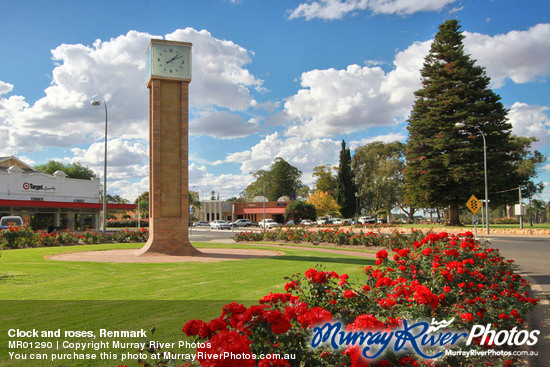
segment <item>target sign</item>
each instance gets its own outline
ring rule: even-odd
[[[23,183],[23,189],[25,190],[29,190],[30,188],[30,184],[28,182],[24,182],[26,183]]]

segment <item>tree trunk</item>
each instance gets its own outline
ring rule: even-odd
[[[450,220],[449,225],[454,226],[462,226],[461,222],[460,224],[459,211],[459,205],[457,204],[451,204],[449,208]]]

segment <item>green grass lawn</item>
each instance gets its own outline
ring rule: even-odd
[[[117,366],[121,364],[120,354],[136,350],[85,350],[86,353],[112,352],[120,355],[116,360],[84,361],[65,360],[57,362],[41,361],[37,364],[28,360],[10,359],[7,352],[26,353],[72,353],[73,350],[58,350],[53,349],[37,350],[5,348],[10,340],[18,340],[8,337],[8,329],[35,330],[88,330],[96,333],[97,339],[81,338],[33,338],[32,341],[61,341],[65,340],[81,342],[107,340],[99,337],[99,329],[118,330],[134,330],[156,328],[155,339],[162,342],[175,342],[188,340],[180,329],[191,318],[209,320],[220,315],[222,305],[234,301],[249,305],[270,292],[284,291],[285,277],[320,264],[339,273],[348,273],[352,279],[359,274],[361,267],[374,264],[373,260],[344,255],[285,248],[248,245],[217,245],[209,243],[195,243],[196,248],[207,247],[256,248],[281,251],[285,254],[279,257],[208,263],[183,263],[135,264],[78,262],[63,262],[44,259],[48,255],[63,252],[131,248],[140,248],[141,244],[96,245],[27,249],[2,251],[0,259],[0,346],[0,366]],[[137,366],[136,361],[126,362],[122,365]],[[123,341],[142,341],[126,339]]]
[[[0,260],[0,300],[219,300],[223,299],[248,300],[255,300],[270,292],[282,291],[285,283],[284,277],[297,272],[302,272],[318,264],[322,264],[337,272],[358,273],[360,266],[369,265],[373,262],[351,256],[308,251],[299,249],[283,249],[275,247],[256,247],[260,249],[284,251],[284,255],[272,258],[252,259],[211,263],[192,262],[186,263],[159,263],[155,264],[129,263],[62,262],[45,259],[48,255],[62,252],[83,251],[128,248],[140,248],[135,244],[118,244],[116,245],[97,245],[24,249],[3,251]],[[212,247],[257,248],[252,245],[218,245],[196,243],[196,247]]]

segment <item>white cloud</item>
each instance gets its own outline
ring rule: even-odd
[[[424,59],[428,52],[431,41],[415,43],[405,50],[398,53],[394,61],[395,69],[386,74],[380,67],[361,67],[357,65],[351,65],[345,70],[314,70],[302,74],[301,84],[303,88],[287,100],[284,106],[289,119],[296,123],[288,129],[287,134],[292,135],[320,137],[354,132],[376,126],[390,125],[404,120],[408,114],[414,100],[413,92],[420,87],[420,71]]]
[[[108,181],[108,191],[110,195],[118,195],[123,198],[128,199],[130,203],[134,203],[135,199],[144,192],[149,191],[149,177],[145,177],[137,182],[125,180],[112,181]]]
[[[107,148],[108,154],[108,179],[116,179],[132,177],[148,176],[148,159],[149,155],[148,148],[140,142],[136,142],[125,140],[119,138],[109,139]],[[90,145],[87,149],[77,148],[70,149],[74,155],[71,161],[80,163],[87,166],[95,172],[97,172],[98,176],[103,177],[104,147],[104,142],[98,142]]]
[[[19,151],[31,151],[46,146],[61,146],[66,147],[95,141],[103,137],[104,125],[103,106],[95,107],[90,105],[90,99],[104,99],[107,103],[109,131],[109,136],[125,139],[148,139],[148,91],[146,87],[145,62],[145,51],[150,39],[161,37],[131,30],[126,34],[106,41],[96,40],[92,46],[77,44],[63,44],[51,51],[55,66],[52,71],[52,81],[44,96],[31,106],[21,96],[1,97],[13,90],[13,85],[0,81],[0,133],[6,153],[13,154]],[[248,88],[262,89],[262,81],[255,78],[245,67],[251,60],[251,53],[233,42],[217,39],[208,32],[188,28],[166,35],[166,39],[191,41],[193,45],[193,81],[190,86],[190,108],[199,111],[203,109],[214,110],[220,108],[241,112],[256,104]]]
[[[289,128],[288,134],[315,137],[335,135],[358,130],[376,124],[386,124],[392,120],[391,111],[384,107],[388,105],[389,95],[379,93],[385,75],[381,68],[375,68],[361,67],[357,65],[351,65],[345,70],[314,70],[302,74],[301,81],[302,89],[295,95],[288,99],[284,106],[289,116],[300,123]]]
[[[273,133],[248,150],[234,153],[228,154],[225,160],[227,162],[240,163],[243,174],[247,174],[251,172],[255,172],[261,169],[268,169],[276,157],[280,157],[303,172],[302,181],[307,184],[312,184],[312,179],[311,175],[315,166],[326,164],[337,164],[342,142],[326,138],[305,139],[298,137],[279,138],[278,133]]]
[[[191,135],[207,135],[215,138],[228,139],[233,139],[250,135],[257,133],[261,129],[258,120],[253,118],[245,122],[240,115],[230,113],[226,111],[210,111],[203,113],[202,116],[191,121],[189,129]]]
[[[478,65],[486,67],[488,75],[492,78],[493,87],[501,87],[508,78],[517,83],[525,83],[539,80],[550,75],[550,23],[538,24],[525,31],[513,31],[503,34],[492,36],[476,33],[464,32],[465,38],[464,43],[466,52],[471,54],[477,61]]]
[[[214,105],[232,110],[244,110],[256,103],[250,94],[249,88],[262,90],[262,81],[255,77],[244,67],[252,61],[251,57],[252,53],[244,48],[230,41],[217,39],[205,30],[198,31],[191,28],[185,28],[166,35],[166,39],[187,41],[193,43],[193,60],[192,81],[190,87],[190,105],[195,108],[203,108],[207,106]]]
[[[393,14],[408,15],[422,11],[439,11],[456,0],[325,0],[311,1],[299,4],[294,10],[290,11],[289,19],[304,18],[307,20],[318,19],[333,20],[340,19],[349,14],[358,11],[370,10],[373,14]]]
[[[199,192],[201,199],[209,199],[212,191],[215,191],[223,200],[233,196],[237,196],[252,180],[250,175],[246,174],[227,174],[215,175],[209,172],[205,166],[193,163],[189,165],[189,190]]]
[[[12,91],[13,89],[13,85],[2,81],[0,81],[0,95],[6,94]]]
[[[391,134],[380,135],[363,139],[359,141],[351,141],[349,144],[350,149],[354,150],[358,147],[374,142],[379,141],[386,143],[390,143],[395,141],[399,141],[404,142],[407,138],[406,134],[400,133],[389,133]]]
[[[537,146],[550,143],[550,107],[544,106],[534,106],[519,102],[517,102],[512,105],[508,114],[509,120],[513,127],[512,130],[513,134],[520,136],[535,137],[540,141],[534,145]]]

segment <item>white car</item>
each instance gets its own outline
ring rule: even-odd
[[[278,223],[272,219],[266,219],[259,222],[259,224],[260,228],[269,229],[269,228],[278,227],[279,225],[279,223]]]
[[[224,220],[215,220],[211,222],[210,223],[210,228],[213,229],[231,229],[231,224],[228,222]]]
[[[376,219],[374,218],[369,217],[365,216],[363,216],[358,219],[358,223],[365,225],[364,224],[372,223],[376,223]]]
[[[234,225],[232,226],[243,227],[247,227],[251,226],[251,222],[250,219],[239,219],[232,223]]]
[[[313,224],[311,220],[307,220],[307,219],[305,220],[301,220],[300,225],[308,226]]]

